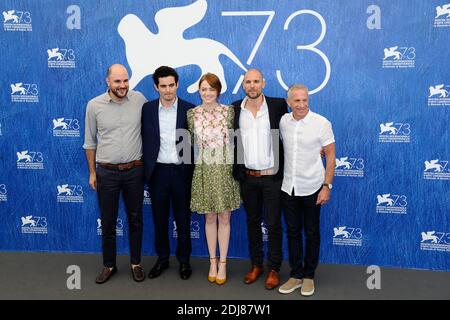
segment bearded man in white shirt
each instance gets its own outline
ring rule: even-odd
[[[301,287],[301,295],[306,296],[314,295],[314,275],[319,262],[320,240],[320,207],[329,201],[331,192],[335,166],[335,142],[331,124],[325,117],[313,112],[309,108],[309,95],[307,87],[303,85],[293,85],[288,91],[287,102],[293,112],[284,115],[280,122],[280,128],[284,149],[284,172],[282,188],[282,201],[287,229],[289,260],[291,271],[289,280],[279,288],[279,292],[285,294],[290,293]],[[303,242],[302,229],[305,233],[306,246],[305,255],[303,255]],[[322,149],[326,160],[326,167],[324,168],[321,154]]]

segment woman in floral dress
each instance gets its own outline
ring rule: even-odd
[[[205,214],[205,230],[210,258],[210,268],[208,276],[208,281],[223,285],[226,281],[226,263],[230,234],[230,223],[231,211],[240,207],[240,195],[239,186],[232,176],[232,149],[230,145],[230,135],[229,130],[233,128],[234,111],[232,107],[221,105],[218,101],[222,86],[218,77],[208,72],[199,80],[199,92],[202,100],[202,104],[188,111],[188,127],[194,138],[195,166],[192,187],[191,210],[201,214]],[[219,246],[220,260],[216,256],[217,241]]]

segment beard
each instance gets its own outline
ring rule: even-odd
[[[124,90],[124,94],[120,93],[121,89],[117,88],[118,89],[110,89],[110,91],[116,98],[121,99],[127,96],[128,90],[128,88]]]

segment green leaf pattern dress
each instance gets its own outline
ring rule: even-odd
[[[231,145],[230,134],[229,130],[233,128],[234,110],[231,106],[219,105],[210,110],[201,105],[188,111],[187,117],[188,121],[188,127],[194,142],[195,166],[192,184],[191,211],[203,214],[213,212],[218,213],[226,211],[231,211],[239,208],[241,203],[239,185],[232,176],[233,152]]]

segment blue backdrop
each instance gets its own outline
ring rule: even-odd
[[[131,85],[150,100],[157,97],[150,75],[157,66],[165,64],[176,67],[180,75],[179,97],[196,103],[200,101],[194,85],[201,74],[209,70],[220,75],[226,87],[220,102],[229,103],[244,96],[241,83],[244,70],[253,67],[261,68],[267,82],[265,93],[270,96],[285,97],[287,85],[304,82],[311,90],[310,105],[312,110],[325,116],[332,122],[336,140],[337,162],[332,201],[322,209],[322,234],[321,261],[329,263],[365,264],[450,271],[450,134],[450,66],[448,62],[450,43],[450,4],[448,0],[417,0],[265,1],[173,0],[97,1],[3,0],[0,6],[3,16],[3,25],[0,29],[2,78],[0,96],[0,250],[84,252],[101,252],[101,230],[96,195],[88,186],[88,171],[83,148],[84,116],[87,101],[105,91],[104,77],[107,66],[113,63],[123,63],[130,69]],[[244,209],[233,213],[230,257],[248,257]],[[203,217],[193,214],[191,228],[194,256],[207,256]],[[154,255],[150,199],[146,196],[144,210],[145,222],[144,255]],[[126,218],[122,206],[117,228],[119,252],[128,253]],[[175,245],[176,230],[171,223],[170,234]]]

